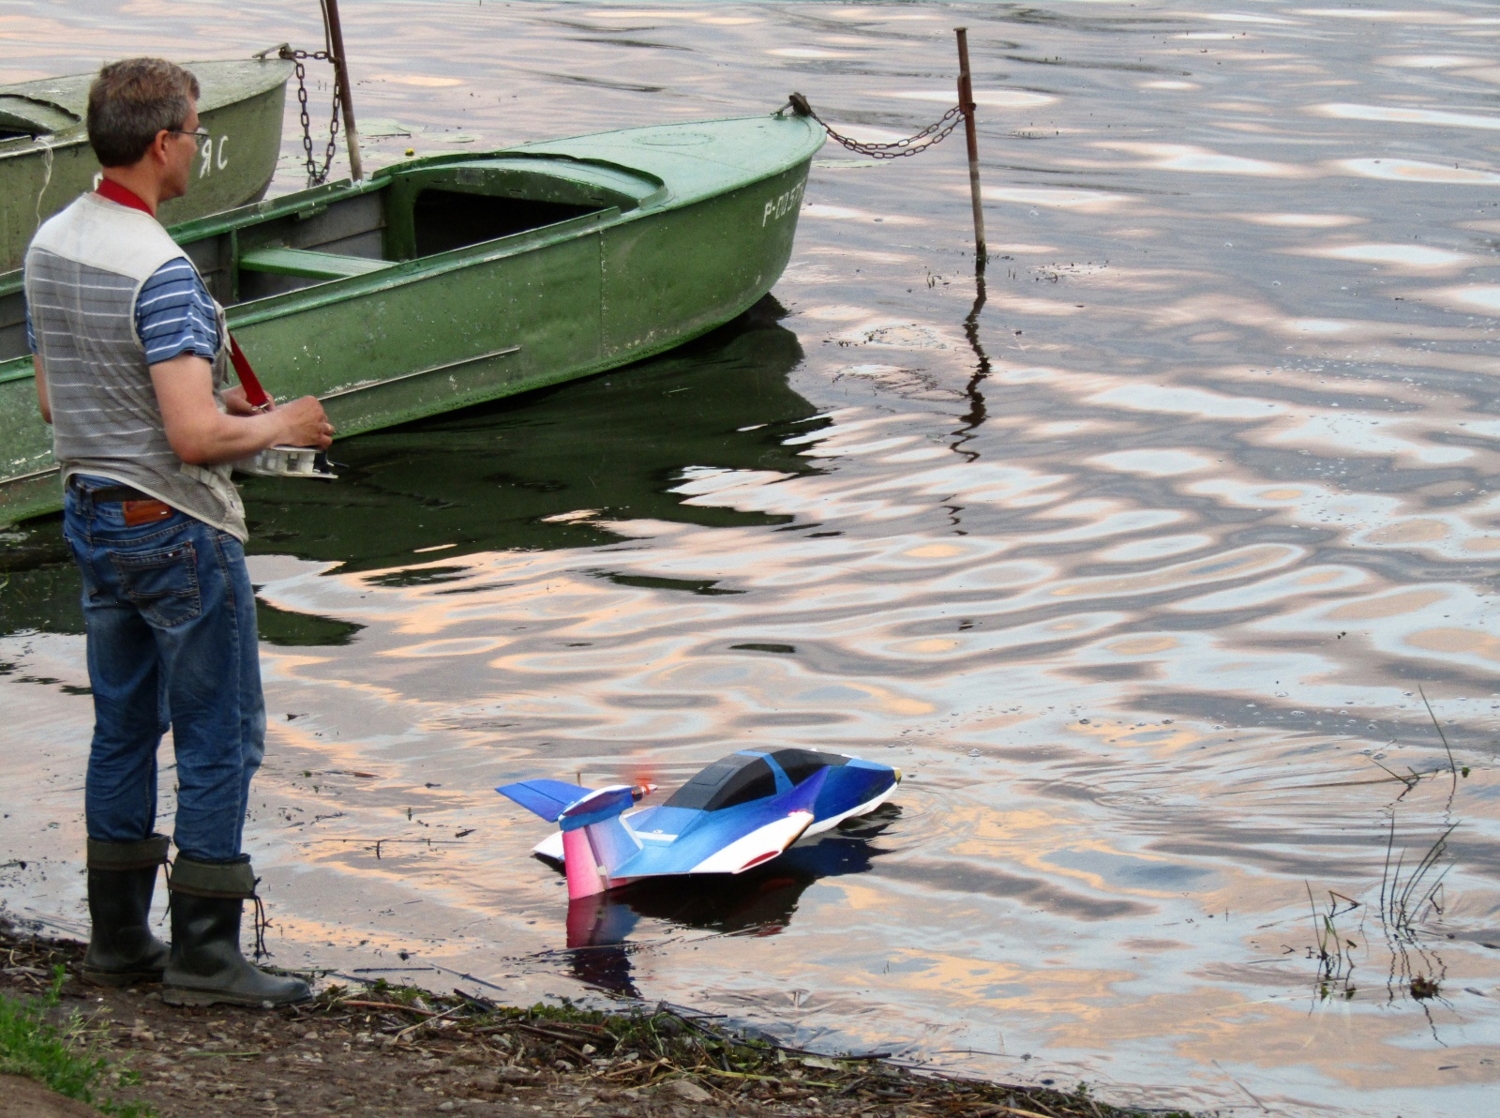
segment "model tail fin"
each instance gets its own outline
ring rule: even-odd
[[[618,785],[599,790],[568,806],[557,818],[563,833],[564,860],[570,900],[591,896],[608,889],[622,866],[639,852],[641,844],[620,819],[620,815],[634,803],[655,789],[647,784],[638,786]]]

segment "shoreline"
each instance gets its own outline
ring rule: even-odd
[[[381,981],[361,986],[329,985],[308,1003],[273,1011],[233,1007],[181,1008],[165,1006],[154,983],[118,989],[83,985],[77,975],[84,944],[28,932],[0,917],[0,994],[11,1004],[39,1004],[55,989],[55,1004],[46,1011],[82,1058],[107,1062],[90,1093],[116,1114],[149,1107],[159,1118],[206,1118],[223,1115],[490,1115],[500,1118],[542,1115],[686,1118],[731,1113],[754,1118],[806,1115],[867,1115],[878,1118],[935,1114],[981,1118],[1122,1118],[1145,1111],[1100,1103],[1088,1093],[947,1077],[895,1065],[879,1056],[829,1057],[778,1045],[666,1005],[608,1012],[564,1006],[509,1007],[458,989],[447,994]],[[1186,1111],[1150,1110],[1162,1118],[1192,1118]]]

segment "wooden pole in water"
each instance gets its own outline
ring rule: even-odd
[[[960,106],[964,115],[976,248],[976,267],[982,270],[987,260],[987,249],[982,205],[975,116],[966,28],[960,27],[955,29],[959,59],[958,93]]]
[[[362,180],[363,174],[349,75],[336,0],[321,0],[329,39],[330,52],[333,56],[337,86],[342,112],[352,178],[356,181]]]

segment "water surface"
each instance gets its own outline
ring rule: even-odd
[[[871,140],[911,134],[953,101],[952,26],[970,26],[992,259],[977,313],[966,170],[957,140],[919,158],[875,165],[831,145],[815,161],[792,265],[756,313],[676,354],[629,371],[341,444],[337,486],[249,483],[272,731],[248,837],[272,909],[278,960],[431,983],[490,982],[508,998],[637,996],[694,1005],[827,1051],[887,1051],[963,1073],[1091,1085],[1111,1101],[1304,1114],[1473,1114],[1495,1088],[1500,989],[1497,624],[1497,318],[1500,314],[1500,17],[1489,3],[1301,7],[1291,3],[781,4],[512,4],[393,0],[344,12],[372,162],[650,122],[773,111],[796,88],[841,130]],[[571,913],[559,879],[526,854],[546,829],[489,790],[523,776],[675,782],[730,749],[765,744],[843,749],[904,767],[898,811],[730,886],[649,892]],[[10,770],[0,823],[0,884],[8,911],[82,927],[80,777],[91,715],[71,580],[43,523],[12,543],[0,654]],[[79,70],[127,50],[231,57],[284,39],[316,46],[314,24],[275,5],[55,4],[16,0],[0,16],[9,81]],[[1447,876],[1404,940],[1380,917],[1381,901],[1452,823],[1446,852],[1408,898]],[[1329,908],[1352,970],[1320,975],[1314,912]],[[289,112],[278,192],[298,188],[296,117]],[[1438,997],[1414,1000],[1409,976],[1437,979]]]

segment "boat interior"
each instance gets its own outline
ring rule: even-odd
[[[589,224],[611,212],[627,212],[665,196],[662,180],[624,166],[563,156],[515,154],[422,163],[380,177],[359,189],[343,184],[273,200],[178,227],[177,235],[216,299],[227,307],[318,285],[378,273],[412,260],[455,254],[517,238],[515,249],[524,249],[530,233],[558,232],[571,221]],[[0,278],[0,362],[25,355],[24,310],[18,272]]]
[[[29,146],[37,137],[58,133],[74,127],[81,123],[79,117],[56,106],[14,94],[2,94],[0,98],[0,151],[7,151],[14,147]]]
[[[410,260],[434,257],[542,230],[609,211],[633,210],[663,188],[660,181],[621,167],[560,157],[500,157],[421,166],[391,174],[378,189],[331,198],[184,245],[218,301],[229,306],[336,280],[378,272]]]

